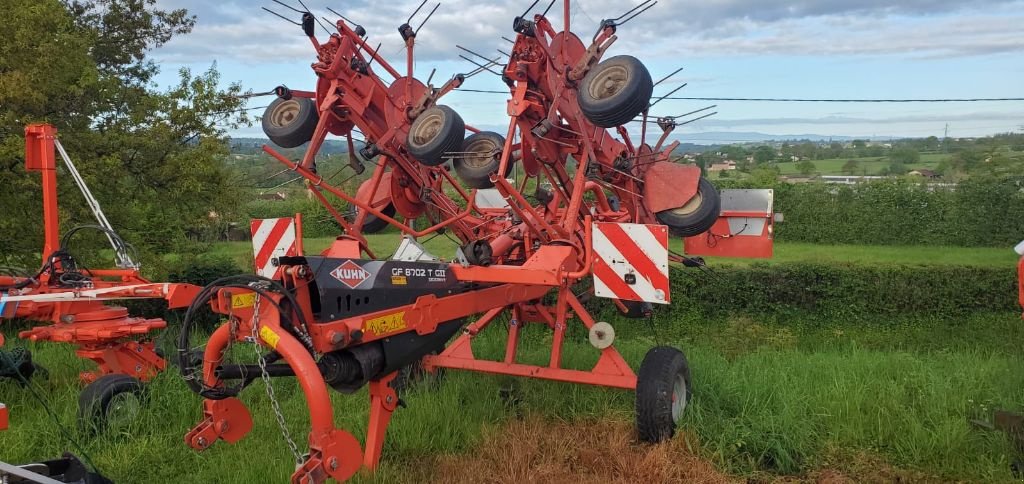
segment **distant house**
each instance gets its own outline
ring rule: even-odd
[[[715,163],[709,166],[708,169],[709,172],[720,172],[725,171],[736,170],[736,162],[731,160],[727,160],[720,163]]]
[[[908,176],[918,176],[926,178],[933,179],[941,178],[941,175],[936,172],[932,170],[924,169],[919,169],[908,172]]]
[[[287,199],[287,194],[283,192],[276,192],[272,193],[263,193],[259,194],[258,198],[259,200],[276,201],[283,201]]]

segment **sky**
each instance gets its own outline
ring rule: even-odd
[[[659,0],[654,7],[618,29],[618,39],[606,55],[630,54],[642,60],[656,81],[681,67],[685,69],[654,88],[656,97],[687,83],[675,96],[697,97],[790,98],[1024,98],[1024,0],[693,0]],[[663,100],[651,111],[656,115],[677,115],[717,103],[715,116],[680,128],[677,132],[700,144],[700,133],[716,132],[910,137],[943,136],[965,137],[1024,130],[1024,102],[913,104],[816,104]],[[174,83],[181,67],[201,72],[215,64],[225,83],[236,82],[258,93],[282,84],[295,89],[313,89],[313,48],[299,28],[260,9],[261,5],[295,19],[300,15],[272,2],[156,0],[159,8],[185,8],[198,17],[194,31],[152,52],[162,69],[157,81],[163,87]],[[475,67],[458,57],[457,44],[491,56],[511,46],[501,36],[513,38],[512,19],[529,7],[529,1],[445,0],[417,36],[415,75],[424,80],[435,68],[434,85]],[[397,28],[416,8],[420,1],[401,0],[384,2],[303,0],[315,13],[336,21],[328,6],[367,28],[370,44],[383,43],[380,52],[400,70],[404,70],[405,51]],[[504,103],[508,95],[456,92],[441,101],[455,108],[469,124],[487,128],[507,126]],[[615,18],[641,1],[571,0],[571,29],[585,40],[592,36],[602,18]],[[499,78],[487,73],[470,78],[463,87],[484,90],[505,90]],[[258,125],[230,132],[236,136],[263,136]],[[557,28],[562,25],[562,1],[547,16]],[[417,26],[436,1],[432,0],[411,22]],[[266,106],[270,98],[253,98],[249,107]],[[543,12],[548,0],[542,0],[531,13]]]

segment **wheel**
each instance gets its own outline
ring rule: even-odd
[[[632,56],[622,55],[606,59],[590,70],[581,82],[577,97],[579,106],[584,115],[593,123],[599,127],[608,128],[619,126],[628,122],[648,108],[653,90],[653,83],[649,72],[639,60]]]
[[[428,166],[439,166],[449,157],[445,155],[460,149],[463,139],[465,125],[462,119],[452,108],[442,105],[437,105],[423,111],[413,122],[407,138],[407,147],[410,154],[422,163]]]
[[[491,174],[496,172],[499,168],[505,140],[499,133],[482,131],[471,135],[462,142],[461,155],[453,158],[454,169],[461,180],[470,188],[487,189],[494,186],[490,179]],[[510,162],[506,170],[505,177],[511,171],[512,163]]]
[[[650,443],[659,443],[671,438],[690,398],[690,372],[686,356],[679,350],[671,347],[662,346],[649,349],[638,371],[636,394],[636,427],[641,440]]]
[[[307,98],[293,97],[289,99],[277,98],[267,107],[262,118],[262,127],[264,132],[273,143],[284,148],[295,148],[311,140],[319,120],[319,116],[314,100]]]
[[[371,234],[380,232],[390,225],[387,221],[372,214],[367,214],[361,231],[366,234]],[[393,218],[396,214],[396,210],[393,204],[390,203],[382,209],[379,210],[386,215]],[[356,208],[355,216],[358,216],[359,209]]]
[[[720,195],[712,183],[702,177],[699,181],[697,194],[683,206],[673,209],[658,212],[656,216],[659,221],[668,226],[675,235],[686,237],[696,236],[709,230],[719,218],[721,205]]]
[[[139,379],[123,374],[112,374],[103,376],[87,386],[80,394],[79,401],[78,422],[80,427],[84,432],[93,433],[100,433],[106,431],[120,431],[126,429],[131,422],[137,417],[146,399],[145,387]]]

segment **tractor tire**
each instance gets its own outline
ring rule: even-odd
[[[674,435],[679,421],[691,396],[691,382],[690,371],[686,357],[679,349],[660,345],[648,351],[640,367],[637,378],[636,399],[636,426],[640,440],[649,443],[658,443],[668,440]]]
[[[431,166],[439,166],[451,157],[448,153],[458,151],[461,146],[465,129],[464,121],[452,108],[442,105],[437,105],[423,111],[412,123],[407,139],[407,147],[410,154],[424,165]]]
[[[681,207],[659,212],[655,215],[659,221],[668,226],[673,234],[682,237],[692,237],[705,232],[710,229],[719,218],[721,207],[721,199],[717,190],[711,182],[701,176],[699,181],[697,193],[694,198]]]
[[[639,60],[632,56],[620,55],[604,60],[591,69],[581,82],[577,96],[579,107],[588,120],[600,127],[611,128],[625,124],[648,108],[653,91],[653,82],[649,72]]]
[[[319,116],[315,102],[309,98],[293,97],[289,99],[277,98],[267,107],[262,118],[262,127],[264,132],[273,143],[283,148],[296,148],[311,140],[319,120]]]
[[[504,137],[494,132],[482,131],[471,135],[462,142],[461,154],[453,158],[453,163],[456,173],[466,186],[477,189],[488,189],[494,186],[490,179],[491,174],[496,172],[500,166],[500,160],[505,143]],[[505,177],[511,170],[513,165],[510,161],[506,170]],[[471,155],[470,153],[481,153]]]
[[[372,234],[380,232],[390,225],[387,221],[372,214],[367,214],[361,231],[366,234]],[[388,216],[393,218],[396,213],[396,207],[391,203],[390,203],[381,210],[381,212]],[[358,208],[356,208],[356,213],[352,220],[355,220],[355,216],[358,216]]]
[[[147,397],[145,388],[141,381],[128,375],[120,374],[110,374],[101,377],[87,386],[81,393],[79,399],[78,422],[80,429],[87,434],[98,434],[107,431],[123,431],[137,416]]]

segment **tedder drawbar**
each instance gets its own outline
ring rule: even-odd
[[[614,347],[614,328],[593,318],[581,300],[593,295],[611,298],[627,316],[644,316],[654,304],[670,304],[669,262],[700,263],[669,250],[670,234],[684,236],[689,254],[770,257],[774,221],[769,191],[741,191],[720,194],[695,168],[669,159],[677,143],[665,144],[679,117],[652,119],[664,132],[653,145],[647,143],[648,112],[655,83],[642,63],[630,56],[602,57],[616,39],[616,28],[655,4],[650,0],[615,19],[604,20],[587,44],[569,30],[569,0],[564,2],[562,31],[558,32],[544,13],[527,17],[537,2],[513,21],[514,44],[500,75],[509,88],[507,134],[474,131],[452,110],[435,102],[469,76],[458,75],[439,89],[416,80],[411,72],[416,30],[407,22],[398,28],[407,49],[407,73],[401,75],[364,41],[365,29],[341,17],[325,41],[315,36],[317,17],[305,10],[300,24],[316,50],[316,91],[302,92],[280,88],[262,120],[265,132],[276,144],[293,148],[310,142],[301,161],[291,161],[268,146],[263,149],[307,181],[307,186],[345,230],[321,255],[304,255],[294,223],[289,218],[253,222],[259,275],[228,276],[206,287],[193,302],[184,319],[178,350],[184,380],[203,398],[204,419],[185,437],[190,446],[203,451],[219,440],[235,443],[250,431],[253,420],[238,394],[256,378],[297,377],[312,416],[306,454],[287,435],[269,383],[268,392],[297,464],[292,483],[347,479],[362,467],[377,467],[388,423],[400,400],[394,384],[398,371],[416,363],[428,371],[449,368],[636,390],[636,426],[641,440],[655,443],[671,437],[690,396],[690,370],[683,352],[663,345],[649,350],[636,373]],[[330,183],[315,169],[318,150],[328,133],[349,138],[352,168],[363,169],[350,140],[355,127],[365,136],[363,159],[376,159],[372,175],[354,194]],[[363,443],[335,425],[329,390],[351,393],[368,385],[370,404],[368,432]],[[592,369],[563,368],[562,354],[569,324],[582,323],[600,356]],[[526,364],[516,357],[524,325],[547,327],[552,333],[549,361],[542,365]],[[504,357],[494,362],[475,356],[473,339],[498,320],[509,322]],[[390,260],[374,256],[363,234],[391,225],[406,235]],[[201,368],[190,355],[202,344],[192,339],[191,325],[207,307],[224,317],[206,343]],[[459,239],[454,261],[443,261],[427,253],[415,238],[448,232]],[[230,357],[233,344],[257,345],[258,364],[245,364]],[[622,126],[638,118],[643,130],[636,139]],[[338,200],[355,209],[354,221],[347,219],[335,204]],[[522,182],[506,179],[515,172],[524,174]],[[497,62],[487,58],[475,73]],[[429,221],[419,230],[416,219]]]

